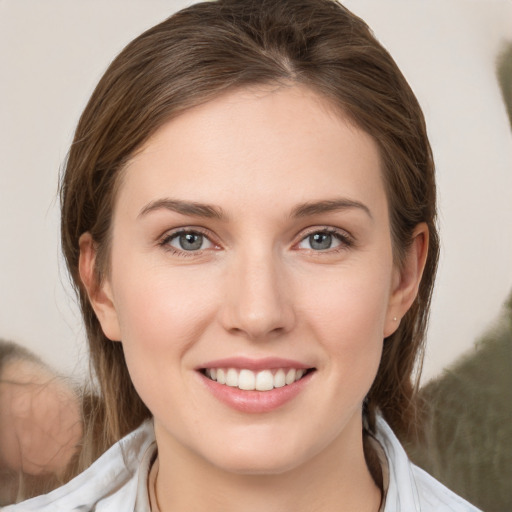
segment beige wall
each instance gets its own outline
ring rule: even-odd
[[[114,55],[135,35],[170,14],[170,5],[180,7],[188,2],[163,0],[44,0],[0,0],[0,337],[14,339],[35,350],[63,372],[79,374],[86,365],[82,328],[58,250],[57,172],[64,159],[78,116],[100,75]],[[494,59],[504,35],[512,35],[512,3],[507,0],[348,0],[346,5],[367,20],[402,68],[424,107],[438,167],[443,250],[437,291],[434,302],[425,371],[425,378],[434,375],[472,345],[475,338],[496,315],[512,284],[512,137],[494,74]]]

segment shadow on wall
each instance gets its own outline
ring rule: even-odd
[[[511,127],[512,129],[512,43],[507,45],[499,56],[497,62],[497,76],[501,87],[504,100],[507,110]]]
[[[512,293],[502,315],[495,326],[475,344],[475,350],[459,360],[439,378],[431,382],[421,390],[421,396],[424,401],[423,419],[424,437],[421,442],[407,448],[411,459],[451,489],[486,512],[503,512],[512,509]],[[497,60],[497,73],[512,128],[512,44],[508,44]]]

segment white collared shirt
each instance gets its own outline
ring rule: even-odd
[[[156,453],[156,445],[152,421],[146,421],[137,429],[114,445],[87,469],[65,485],[45,495],[39,496],[20,503],[2,508],[4,512],[150,512],[147,485],[148,473]],[[383,512],[480,512],[476,508],[452,492],[428,474],[411,463],[395,435],[387,424],[381,417],[377,417],[377,431],[376,438],[382,447],[386,458],[388,479]]]

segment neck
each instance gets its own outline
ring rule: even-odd
[[[276,474],[240,474],[227,471],[217,467],[182,446],[174,446],[169,451],[159,443],[159,468],[156,483],[156,495],[161,512],[180,510],[219,512],[262,512],[281,512],[288,509],[297,512],[321,511],[326,512],[378,512],[381,500],[381,492],[375,484],[365,463],[361,429],[356,441],[348,436],[340,436],[314,457],[292,469]]]

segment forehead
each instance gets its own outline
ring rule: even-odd
[[[326,99],[301,86],[249,88],[233,91],[185,112],[160,128],[131,160],[125,168],[120,194],[130,204],[152,201],[155,195],[168,195],[206,203],[219,201],[252,203],[249,199],[275,200],[292,208],[296,203],[323,199],[327,196],[340,196],[369,201],[381,200],[384,192],[379,151],[373,138],[358,128]]]

